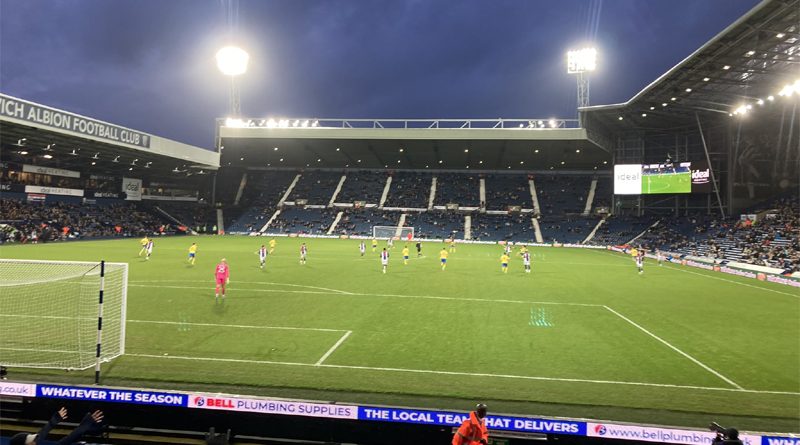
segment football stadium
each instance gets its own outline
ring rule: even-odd
[[[192,124],[215,134],[206,147],[168,138],[53,102],[19,97],[3,88],[0,103],[0,444],[85,442],[103,444],[164,443],[233,444],[473,444],[800,443],[800,69],[800,0],[766,0],[756,3],[623,102],[595,105],[589,101],[590,75],[603,64],[603,50],[587,46],[565,53],[559,71],[577,80],[575,115],[514,118],[328,118],[305,115],[248,115],[247,65],[264,54],[229,46],[216,53],[230,113]],[[247,3],[224,1],[225,14],[246,14]]]

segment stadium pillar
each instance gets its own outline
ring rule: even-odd
[[[699,116],[697,112],[695,112],[695,116],[698,127],[701,140],[704,149],[706,160],[708,164],[712,182],[717,199],[722,218],[725,219],[725,213],[720,196],[719,189],[715,176],[715,172],[710,160],[710,156],[708,150],[701,123]]]

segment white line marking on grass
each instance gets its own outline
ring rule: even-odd
[[[237,284],[258,284],[275,285],[291,287],[296,287],[328,291],[336,293],[350,294],[350,292],[329,288],[313,286],[292,284],[288,283],[266,282],[258,281],[254,282],[248,281],[236,281]],[[132,283],[138,284],[141,283],[176,283],[195,282],[197,281],[177,280],[156,280],[152,281],[129,281],[129,285]]]
[[[347,338],[351,335],[352,331],[348,331],[324,354],[315,364],[316,366],[320,366]]]
[[[672,266],[667,262],[667,269],[668,269],[691,274],[722,281],[728,282],[734,284],[745,286],[757,289],[776,293],[791,296],[800,299],[800,296],[782,291],[740,282],[710,275],[711,274],[701,273],[684,269],[684,266],[678,267]],[[600,253],[604,252],[616,258],[623,260],[627,260],[627,258],[620,257],[616,253],[607,251],[601,251]],[[592,251],[598,251],[595,249],[586,249]]]
[[[790,296],[796,298],[800,299],[800,295],[797,295],[773,289],[753,285],[723,278],[684,269],[681,267],[677,267],[667,264],[667,269],[673,270],[681,272],[688,273],[718,280],[753,288],[772,292]]]
[[[328,292],[314,291],[300,291],[273,289],[235,289],[236,292],[260,292],[314,294],[329,295],[352,296],[380,297],[439,300],[450,301],[464,301],[494,303],[533,304],[558,305],[592,307],[604,307],[600,304],[561,302],[528,301],[520,300],[492,299],[466,298],[416,295],[390,294],[355,293]],[[129,287],[138,287],[149,288],[156,287],[161,288],[186,289],[213,290],[213,287],[157,285],[129,284]]]
[[[0,317],[26,318],[44,319],[65,320],[97,320],[97,317],[81,317],[59,316],[36,315],[16,314],[0,314]]]
[[[255,329],[293,330],[329,332],[345,332],[349,333],[352,331],[346,331],[342,329],[315,328],[299,327],[272,326],[250,325],[221,324],[207,323],[178,322],[168,321],[142,320],[128,320],[128,322],[135,323],[161,324],[170,325],[198,326],[230,328]]]
[[[744,390],[745,389],[733,381],[696,359],[643,327],[608,306],[603,306],[609,311],[621,318],[640,330],[688,359],[732,386],[740,390]]]
[[[772,391],[748,390],[742,389],[665,384],[638,382],[581,379],[498,374],[427,370],[397,368],[323,364],[319,365],[308,363],[269,361],[242,359],[213,358],[178,356],[167,356],[147,354],[132,354],[126,353],[124,356],[163,359],[198,361],[276,365],[359,370],[444,375],[471,377],[480,377],[501,378],[522,380],[553,381],[563,382],[635,386],[715,391],[762,394],[774,394],[800,396],[800,392]]]

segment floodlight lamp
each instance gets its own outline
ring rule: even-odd
[[[225,125],[226,127],[237,128],[244,128],[248,126],[248,123],[241,119],[233,118],[227,118],[225,121]]]
[[[568,51],[567,55],[568,61],[568,73],[571,74],[595,71],[596,65],[597,52],[595,48],[584,48],[578,50]]]
[[[236,76],[244,74],[247,70],[249,59],[249,54],[240,48],[232,46],[228,46],[219,50],[216,54],[217,68],[224,74],[230,76]]]

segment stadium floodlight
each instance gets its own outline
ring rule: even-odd
[[[228,46],[220,49],[216,54],[217,68],[224,74],[230,76],[236,76],[244,74],[247,70],[249,61],[249,54],[241,48],[233,46]]]
[[[597,49],[590,47],[577,50],[568,51],[567,56],[567,74],[577,74],[577,102],[578,108],[589,106],[589,80],[588,73],[596,70]]]
[[[574,74],[588,72],[596,70],[596,66],[597,52],[595,48],[581,48],[583,49],[568,51],[567,55],[568,63],[567,69],[568,74]]]
[[[229,97],[232,116],[239,116],[241,111],[241,107],[239,90],[236,81],[236,77],[244,74],[247,70],[249,59],[249,54],[242,49],[234,46],[227,46],[219,50],[216,54],[217,67],[219,71],[230,78],[230,93]]]

